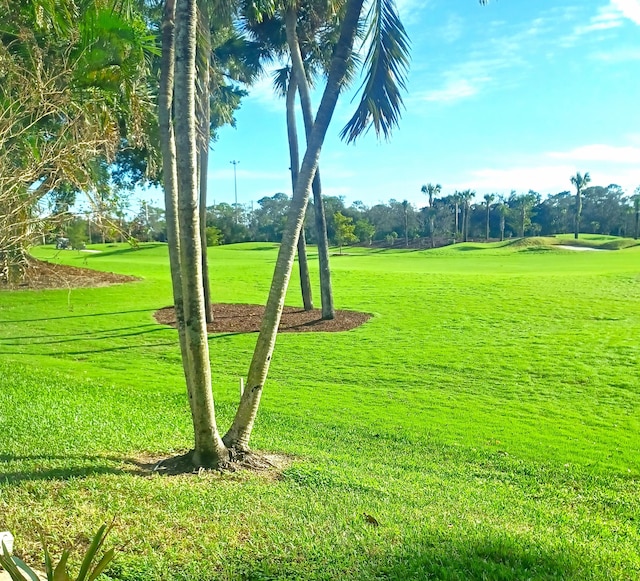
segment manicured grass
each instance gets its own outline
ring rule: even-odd
[[[278,479],[243,473],[189,477],[141,477],[136,462],[142,457],[167,455],[190,448],[191,428],[175,331],[154,324],[152,311],[171,303],[165,246],[95,248],[102,254],[58,253],[56,260],[143,277],[140,282],[101,289],[0,293],[0,432],[5,436],[0,451],[0,528],[14,531],[19,551],[34,562],[41,558],[35,522],[50,535],[55,550],[117,514],[112,542],[125,545],[109,575],[125,579],[640,579],[640,501],[638,497],[640,432],[640,248],[609,252],[571,252],[529,243],[462,244],[426,252],[352,248],[332,260],[336,306],[376,314],[365,326],[343,334],[288,334],[280,336],[252,443],[255,448],[289,454],[294,460]],[[276,253],[275,245],[247,244],[211,249],[213,293],[219,302],[265,302]],[[238,398],[238,378],[247,371],[256,334],[211,336],[214,390],[221,429],[230,423]],[[290,287],[288,304],[301,304],[296,279]],[[33,249],[35,256],[52,259],[56,251],[46,247]],[[375,516],[381,526],[366,523],[363,513]]]

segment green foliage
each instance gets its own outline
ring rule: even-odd
[[[210,226],[206,228],[206,237],[207,247],[211,247],[220,245],[223,240],[223,235],[221,230],[214,226]]]
[[[353,223],[352,218],[344,216],[340,211],[333,214],[335,226],[335,236],[336,242],[340,248],[340,253],[342,253],[342,246],[357,241],[358,239],[354,232],[356,227]]]
[[[355,223],[355,227],[354,232],[357,238],[361,242],[367,242],[370,246],[376,231],[375,226],[365,219],[360,219]]]
[[[80,249],[84,246],[88,239],[87,230],[87,223],[83,220],[75,220],[65,225],[65,233],[70,242],[72,249]]]
[[[113,525],[109,526],[103,524],[93,538],[90,544],[84,553],[78,574],[73,581],[96,581],[109,565],[115,556],[115,549],[111,549],[105,552],[98,561],[98,555]],[[37,574],[19,558],[9,556],[3,543],[0,553],[0,564],[8,573],[13,581],[39,581]],[[43,545],[45,557],[45,570],[47,577],[47,581],[72,581],[73,577],[69,574],[67,563],[71,553],[68,549],[63,552],[57,565],[54,567],[49,550],[43,538]]]

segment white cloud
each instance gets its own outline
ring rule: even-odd
[[[437,102],[443,102],[448,103],[471,97],[475,95],[479,92],[479,87],[482,81],[476,82],[475,84],[465,79],[450,79],[442,88],[420,93],[417,97],[420,101]],[[489,80],[487,77],[483,80]]]
[[[628,19],[634,22],[635,24],[640,25],[640,0],[611,0],[611,5],[617,9],[620,12]]]
[[[463,20],[458,14],[450,14],[446,23],[440,30],[440,35],[445,42],[450,44],[455,42],[461,38],[463,33]]]
[[[625,47],[613,50],[594,52],[589,57],[593,60],[604,62],[610,64],[616,64],[630,62],[640,60],[640,48]]]
[[[276,95],[270,71],[267,71],[252,85],[246,89],[248,93],[248,100],[256,101],[271,111],[284,113],[285,107],[284,99]]]
[[[549,157],[577,162],[606,162],[618,164],[640,164],[640,147],[626,146],[614,146],[603,144],[593,144],[579,147],[565,152],[551,152],[547,154]]]

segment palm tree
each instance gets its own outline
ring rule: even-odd
[[[591,180],[589,172],[586,172],[583,176],[579,171],[575,175],[570,178],[571,183],[576,187],[575,221],[574,239],[578,239],[582,209],[582,193]]]
[[[286,91],[286,114],[290,159],[290,169],[292,185],[292,190],[295,190],[295,185],[298,177],[299,169],[299,153],[295,112],[295,99],[297,91],[297,82],[292,70],[289,74],[289,79]],[[302,227],[298,241],[298,259],[301,288],[304,310],[309,311],[313,309],[312,295],[309,272],[306,249],[306,244],[304,227]]]
[[[484,194],[484,198],[486,206],[486,241],[488,241],[490,237],[490,208],[491,204],[495,199],[495,195],[491,194]]]
[[[322,144],[347,73],[358,28],[362,25],[361,16],[363,0],[348,0],[340,27],[340,35],[335,47],[326,84],[313,127],[307,140],[307,147],[292,199],[260,332],[249,371],[247,385],[232,425],[223,439],[228,447],[247,449],[272,355],[294,257],[297,239],[303,223],[305,211]],[[362,98],[356,114],[345,130],[352,141],[372,124],[378,133],[386,135],[397,122],[401,102],[396,83],[403,84],[408,47],[405,31],[396,14],[394,4],[385,0],[378,0],[369,15],[372,23],[369,28],[370,48],[365,61],[367,72]],[[398,95],[398,102],[393,99],[392,94]],[[388,74],[391,69],[395,75]]]
[[[233,113],[239,104],[239,95],[244,94],[234,87],[227,85],[223,78],[232,78],[245,84],[251,84],[261,72],[259,47],[239,36],[232,28],[232,15],[229,10],[221,10],[222,4],[213,5],[209,0],[198,0],[198,23],[196,55],[197,82],[196,86],[197,102],[196,111],[198,130],[198,157],[200,232],[202,253],[203,288],[205,299],[205,309],[207,324],[213,321],[207,252],[206,231],[209,151],[212,132],[225,124],[233,124]],[[211,101],[222,93],[226,96],[215,100],[215,110],[212,115]]]
[[[500,242],[504,241],[504,234],[505,230],[506,218],[509,212],[509,206],[505,202],[504,196],[499,196],[499,203],[497,207],[500,220]]]
[[[217,429],[212,391],[202,277],[202,248],[200,243],[199,228],[197,169],[196,101],[195,96],[197,7],[196,0],[177,0],[175,15],[175,76],[174,91],[176,172],[180,273],[184,311],[184,333],[186,337],[188,377],[191,382],[189,393],[195,434],[194,464],[200,466],[218,466],[228,458],[226,450]]]
[[[435,216],[434,199],[441,191],[441,185],[428,183],[428,184],[422,186],[421,191],[424,194],[428,196],[429,206],[429,230],[431,242],[431,248],[435,247],[435,241],[434,237],[435,233]]]
[[[454,238],[453,243],[455,244],[458,239],[459,226],[459,222],[460,204],[462,201],[462,197],[461,192],[456,190],[452,196],[451,195],[451,200],[453,204],[454,212]]]
[[[463,206],[463,214],[462,227],[463,241],[468,242],[469,219],[470,211],[470,203],[476,192],[468,189],[464,191],[459,193]]]
[[[313,112],[310,94],[311,76],[327,66],[330,59],[325,53],[336,43],[331,34],[336,30],[326,12],[337,12],[337,6],[304,6],[304,17],[299,17],[298,8],[291,4],[282,4],[277,13],[265,15],[252,15],[247,21],[246,27],[252,36],[264,45],[270,54],[280,57],[287,55],[291,58],[291,67],[284,67],[274,73],[274,84],[278,93],[286,97],[290,157],[297,157],[298,139],[295,129],[295,91],[299,94],[306,136],[308,137],[313,125]],[[329,246],[319,167],[313,179],[314,210],[318,252],[322,314],[322,319],[333,319],[335,315],[329,260]],[[306,293],[304,283],[309,278],[306,266],[306,254],[301,251],[304,241],[304,228],[298,242],[299,263],[301,270],[301,283],[303,287],[303,301]],[[292,92],[288,90],[293,82]],[[295,164],[291,162],[292,172]],[[295,168],[296,176],[299,168]]]

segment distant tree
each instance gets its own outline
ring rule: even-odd
[[[370,223],[367,219],[358,219],[355,224],[355,234],[361,242],[365,242],[369,245],[371,245],[373,237],[376,233],[376,229],[374,225]]]
[[[429,228],[429,232],[431,243],[431,248],[434,248],[435,244],[435,224],[436,214],[434,206],[434,199],[441,191],[441,185],[428,183],[421,188],[422,193],[428,196],[429,208],[428,214]]]
[[[591,180],[589,172],[586,172],[583,176],[579,171],[575,175],[570,178],[571,183],[576,187],[575,221],[574,239],[578,239],[579,235],[580,223],[582,211],[582,195],[583,191],[590,182]]]
[[[475,191],[468,189],[462,192],[459,192],[460,199],[462,204],[463,211],[462,222],[462,233],[463,241],[467,243],[468,239],[469,223],[471,205],[471,201],[475,195]]]
[[[333,217],[336,227],[336,241],[340,249],[340,255],[342,255],[342,247],[346,244],[357,241],[358,239],[355,234],[355,226],[352,219],[343,215],[341,212],[336,212]]]
[[[539,200],[539,194],[531,190],[526,194],[517,195],[513,191],[509,199],[510,206],[517,212],[518,220],[519,237],[524,237],[528,228],[531,226],[531,211],[536,202]]]
[[[408,247],[409,245],[409,234],[408,230],[409,214],[410,203],[405,199],[402,203],[403,213],[403,220],[405,239],[405,246]]]
[[[222,233],[219,229],[214,226],[210,226],[205,229],[206,235],[206,243],[207,247],[217,246],[221,244],[223,237]]]
[[[495,194],[484,194],[484,198],[486,206],[486,235],[485,237],[488,242],[490,236],[490,213],[491,205],[495,199]]]
[[[459,232],[459,221],[460,205],[463,199],[461,192],[456,190],[451,197],[451,201],[453,206],[454,212],[454,244],[459,238],[458,234]]]
[[[504,241],[504,235],[505,231],[506,219],[509,213],[509,206],[505,202],[504,196],[500,196],[500,200],[497,208],[500,220],[499,224],[500,230],[500,241]]]
[[[632,197],[634,210],[634,239],[638,239],[639,235],[640,225],[640,185],[635,190],[634,196]]]

